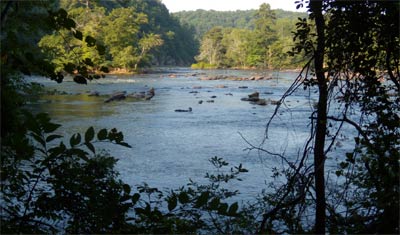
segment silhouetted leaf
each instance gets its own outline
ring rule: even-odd
[[[188,194],[185,192],[181,192],[178,197],[180,203],[184,204],[189,202],[190,199],[189,198]]]
[[[199,197],[196,202],[195,205],[196,208],[199,208],[205,205],[207,202],[209,198],[209,192],[203,192]]]
[[[83,61],[86,65],[93,66],[94,66],[94,65],[93,61],[89,58],[85,58]]]
[[[123,142],[117,142],[117,144],[125,147],[132,148],[132,146],[127,143]]]
[[[108,67],[106,67],[102,66],[100,69],[100,71],[105,73],[109,73],[109,71]]]
[[[73,147],[80,143],[81,141],[81,135],[78,133],[73,135],[72,136],[70,139],[70,143],[71,147]]]
[[[89,127],[85,134],[85,142],[89,142],[93,140],[95,132],[94,133],[94,129],[93,127]]]
[[[228,211],[228,215],[232,216],[236,215],[236,213],[238,209],[238,203],[236,202],[234,203],[230,206]]]
[[[50,142],[56,139],[63,137],[64,136],[58,135],[51,135],[46,138],[46,142]]]
[[[106,49],[105,46],[101,45],[102,44],[97,44],[96,46],[97,52],[98,50],[99,55],[104,55],[106,53]]]
[[[126,194],[130,194],[131,190],[131,187],[127,184],[123,184],[123,186],[122,186],[125,193]]]
[[[79,40],[82,40],[83,39],[83,35],[82,32],[76,30],[76,31],[73,32],[74,37]]]
[[[86,36],[85,41],[89,47],[92,47],[96,45],[96,39],[90,36]]]
[[[137,203],[140,198],[140,194],[139,193],[135,193],[132,197],[132,203],[135,204]]]
[[[108,133],[106,129],[102,129],[98,132],[97,136],[98,140],[103,140],[107,139],[107,135]]]
[[[76,76],[75,76],[73,80],[77,83],[80,84],[87,84],[87,81],[85,77],[78,75]]]
[[[95,149],[92,143],[88,142],[85,143],[85,144],[89,150],[95,154]]]
[[[219,206],[220,202],[220,199],[218,197],[214,197],[216,198],[213,198],[209,204],[211,210],[217,210]]]
[[[171,196],[168,200],[168,210],[171,211],[176,208],[177,204],[177,199],[176,195]]]
[[[65,28],[70,29],[75,28],[76,26],[76,24],[74,20],[69,18],[68,17],[65,21],[65,25],[64,23]]]
[[[53,132],[58,129],[61,125],[52,123],[45,123],[43,126],[43,130],[45,133],[49,133]]]
[[[220,204],[220,205],[218,209],[218,213],[220,214],[224,214],[222,215],[226,214],[228,208],[228,204],[227,203],[224,203]]]

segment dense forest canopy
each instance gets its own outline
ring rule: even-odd
[[[214,27],[221,26],[219,27],[228,28],[254,29],[254,17],[257,11],[256,9],[252,10],[221,11],[209,10],[202,10],[200,9],[195,11],[184,11],[178,12],[171,14],[178,18],[181,23],[194,27],[196,33],[194,38],[201,39],[203,35]],[[303,13],[287,11],[279,9],[276,9],[271,11],[273,11],[275,15],[277,23],[275,24],[279,25],[282,30],[285,30],[285,36],[291,36],[291,31],[293,31],[293,22],[296,22],[298,18],[303,18],[307,16],[307,14]],[[284,22],[290,21],[290,25]]]
[[[227,67],[242,68],[257,68],[276,69],[287,68],[292,69],[299,68],[304,63],[304,59],[302,55],[292,56],[288,54],[293,46],[293,33],[296,29],[295,25],[299,18],[305,18],[308,14],[292,12],[281,10],[272,10],[269,4],[262,4],[258,10],[234,11],[223,12],[210,10],[184,11],[173,14],[183,23],[192,26],[196,31],[195,37],[200,40],[200,46],[199,53],[196,58],[198,63],[193,66],[195,68],[223,68]]]
[[[96,65],[119,69],[126,71],[133,70],[152,65],[187,65],[192,63],[198,47],[192,31],[188,27],[182,26],[176,18],[170,15],[167,8],[159,1],[145,1],[141,0],[127,1],[59,1],[59,7],[66,9],[67,13],[77,23],[77,28],[83,35],[72,35],[63,29],[43,37],[39,44],[47,56],[61,69],[65,63],[72,63],[75,57],[90,58]],[[102,55],[96,54],[92,49],[78,45],[77,40],[81,37],[85,38],[88,34],[96,38],[97,42],[105,46],[106,52]]]
[[[306,16],[306,14],[270,9],[269,5],[263,3],[264,9],[230,12],[208,11],[200,10],[189,12],[180,12],[171,14],[162,2],[157,0],[147,1],[143,0],[121,1],[82,1],[78,0],[72,1],[60,0],[54,6],[64,8],[67,13],[77,24],[77,28],[83,35],[75,35],[65,30],[59,30],[45,35],[39,43],[47,58],[54,63],[60,72],[66,64],[72,64],[78,60],[90,58],[90,62],[96,65],[93,69],[97,71],[106,66],[116,72],[138,71],[142,68],[154,65],[190,65],[197,60],[199,67],[234,67],[247,68],[251,67],[264,68],[296,68],[302,63],[301,57],[290,57],[287,53],[292,45],[292,33],[297,18]],[[213,27],[220,27],[223,35],[220,42],[211,42],[221,48],[211,48],[211,50],[222,52],[217,61],[207,56],[207,43],[211,41],[205,38]],[[95,36],[97,44],[104,46],[104,53],[98,54],[95,49],[79,43],[80,37],[86,40],[87,35]],[[264,17],[264,24],[259,18],[262,11],[271,13],[271,21]],[[259,41],[266,32],[270,37],[268,41]]]

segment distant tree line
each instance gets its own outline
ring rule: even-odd
[[[288,53],[293,46],[293,37],[292,33],[296,28],[295,26],[298,19],[306,17],[306,13],[299,13],[280,10],[271,10],[270,5],[266,4],[262,4],[258,10],[236,11],[221,12],[219,11],[206,11],[202,10],[181,12],[175,13],[182,23],[191,25],[195,28],[196,36],[200,41],[200,46],[199,53],[196,59],[198,63],[192,66],[196,68],[219,68],[224,67],[247,68],[266,68],[270,69],[283,68],[299,68],[304,62],[302,55],[292,56]]]

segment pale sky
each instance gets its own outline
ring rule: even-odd
[[[174,12],[186,10],[187,11],[200,9],[209,10],[211,9],[221,11],[249,10],[250,9],[258,9],[262,3],[269,3],[272,9],[280,9],[292,11],[296,11],[295,0],[162,0],[170,12]],[[305,12],[305,7],[299,10]]]

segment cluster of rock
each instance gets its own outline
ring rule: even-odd
[[[268,104],[276,105],[280,104],[280,101],[277,101],[268,99],[260,99],[259,96],[259,92],[255,92],[253,93],[248,95],[248,97],[240,99],[243,101],[247,101],[253,104],[261,105],[264,106]]]
[[[127,98],[130,98],[142,100],[149,100],[154,97],[155,93],[155,92],[154,88],[152,88],[146,92],[137,92],[129,94],[126,93],[126,91],[121,92],[117,92],[111,95],[112,96],[104,101],[106,103],[108,103],[112,101],[119,101],[123,100]]]
[[[260,76],[243,77],[239,77],[222,75],[217,75],[215,76],[205,77],[201,77],[200,80],[208,81],[215,80],[225,80],[242,81],[255,81],[264,80],[268,80],[272,79],[272,77]]]

